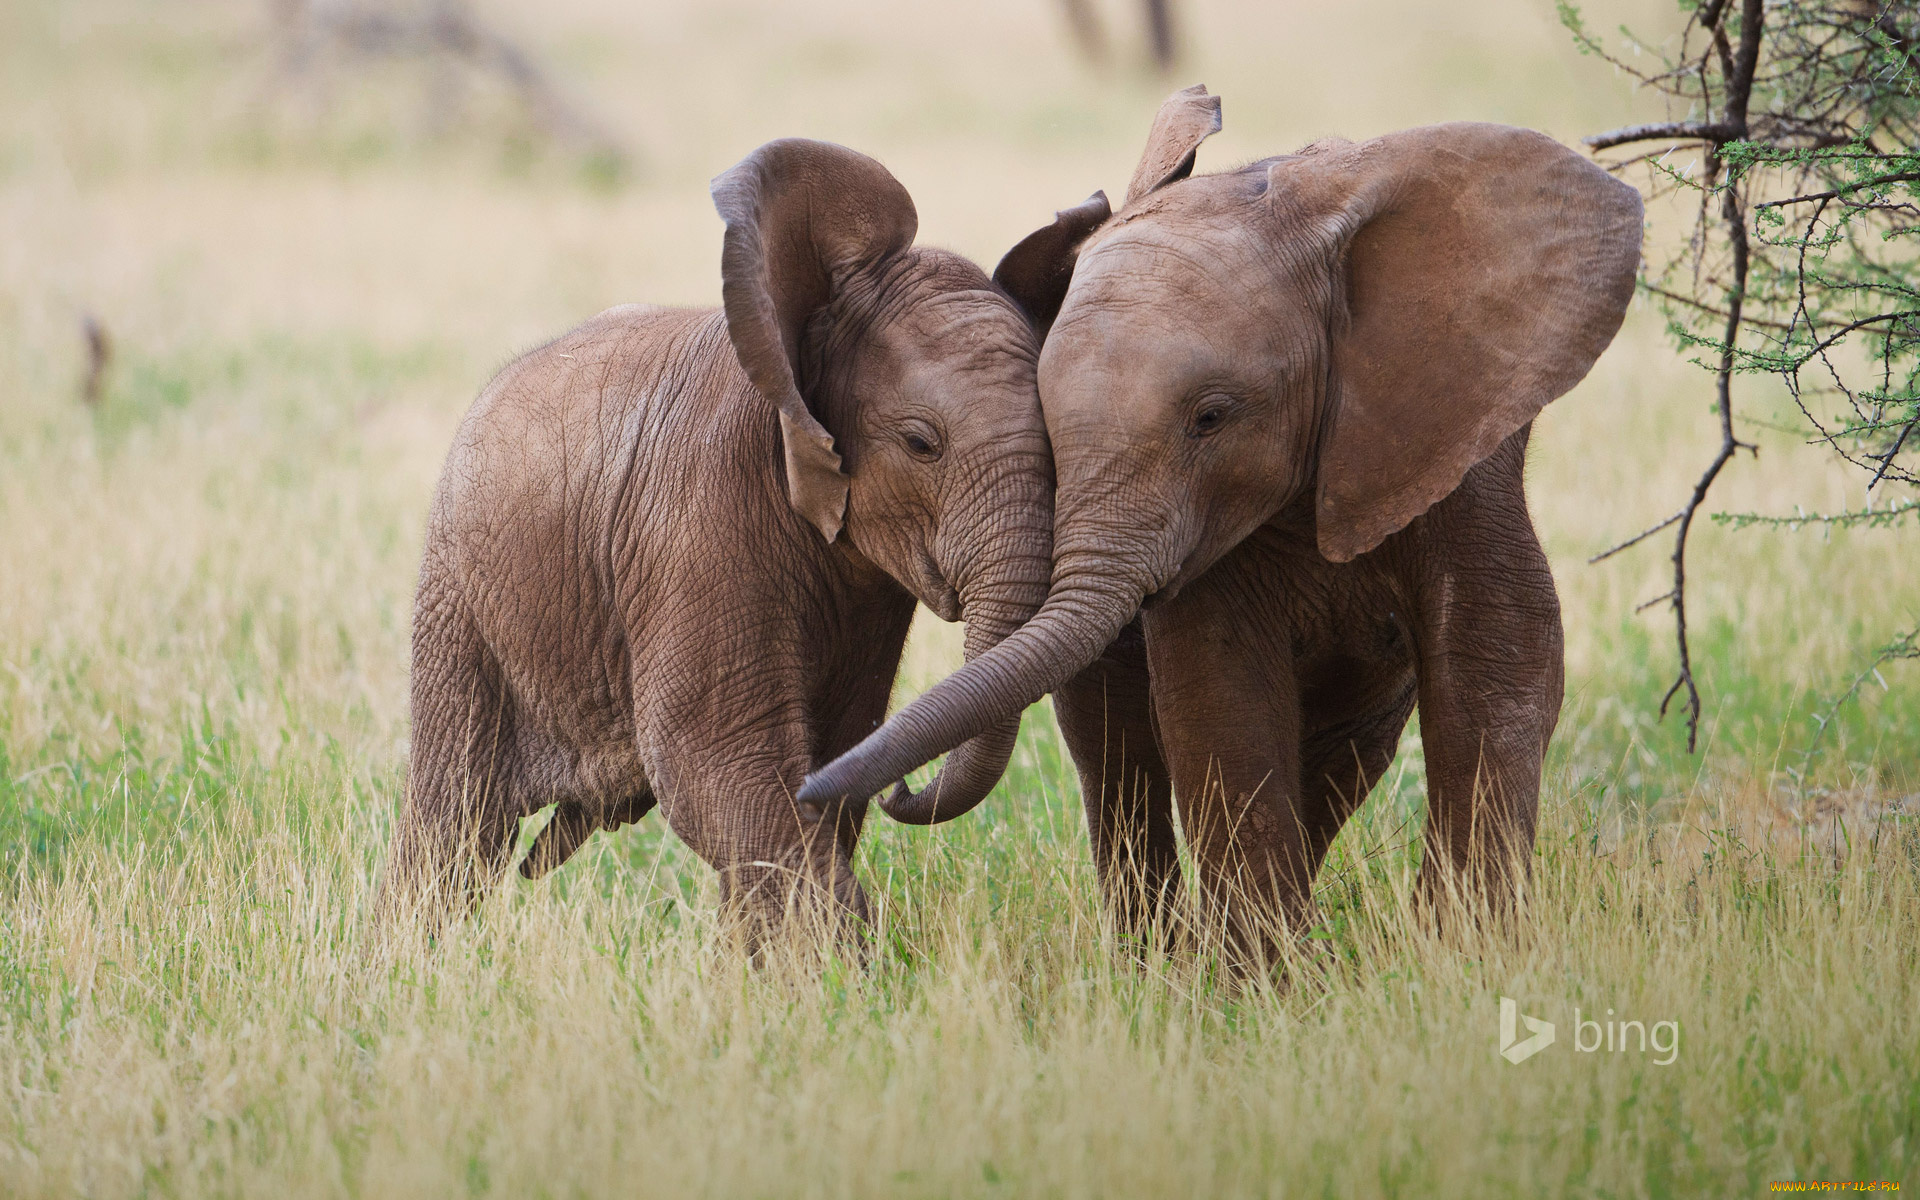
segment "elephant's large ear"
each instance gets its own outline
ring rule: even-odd
[[[1358,144],[1344,144],[1274,164],[1267,175],[1274,203],[1302,203],[1345,253],[1345,306],[1332,331],[1334,405],[1318,458],[1318,546],[1330,561],[1346,561],[1376,546],[1452,491],[1467,471],[1583,377],[1617,332],[1634,289],[1643,234],[1639,192],[1542,134],[1506,126],[1459,123],[1406,131]]]
[[[1071,280],[1080,243],[1112,214],[1105,191],[1098,191],[1080,204],[1056,213],[1054,221],[1024,238],[1003,257],[993,273],[993,281],[1015,299],[1043,341],[1059,310]]]
[[[1143,155],[1129,184],[1124,203],[1130,205],[1161,187],[1191,175],[1199,144],[1222,127],[1220,96],[1208,95],[1204,85],[1195,85],[1169,96],[1158,111]]]
[[[722,259],[723,300],[729,334],[739,360],[754,385],[780,412],[790,503],[832,542],[844,521],[848,482],[832,438],[806,406],[797,384],[802,334],[810,317],[827,305],[849,276],[909,247],[918,221],[909,193],[878,162],[841,146],[803,139],[783,139],[766,144],[711,182],[711,196],[726,226]]]

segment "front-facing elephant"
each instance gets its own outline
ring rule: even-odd
[[[876,728],[884,714],[916,598],[946,620],[965,619],[967,654],[977,656],[1030,616],[1045,596],[1051,557],[1053,475],[1035,383],[1038,340],[1020,308],[968,260],[914,244],[915,208],[901,185],[874,160],[825,142],[773,141],[713,182],[713,197],[724,222],[721,310],[618,307],[508,365],[479,396],[456,437],[432,508],[414,620],[412,770],[380,904],[385,915],[412,902],[441,915],[503,873],[519,818],[558,803],[521,868],[531,877],[560,864],[595,831],[638,820],[658,803],[676,834],[719,873],[729,907],[749,913],[761,932],[799,900],[830,914],[865,914],[866,900],[849,867],[866,804],[799,808],[793,798],[805,775]],[[1011,709],[953,755],[930,793],[958,808],[975,805],[1006,768],[1019,718]]]
[[[1023,630],[895,716],[879,733],[808,781],[802,799],[865,794],[1048,689],[1078,766],[1100,875],[1120,918],[1140,922],[1177,887],[1173,793],[1205,897],[1248,951],[1307,917],[1314,873],[1334,836],[1391,760],[1410,711],[1418,703],[1430,785],[1423,894],[1456,884],[1483,900],[1511,894],[1514,860],[1532,847],[1542,760],[1563,696],[1562,632],[1553,580],[1529,519],[1521,478],[1532,417],[1582,378],[1618,330],[1633,290],[1643,224],[1639,194],[1540,133],[1486,124],[1445,124],[1353,143],[1333,141],[1217,175],[1191,176],[1197,145],[1219,126],[1219,100],[1197,87],[1169,98],[1118,214],[1098,195],[1015,247],[996,273],[1046,332],[1038,378],[1058,477],[1053,581],[1047,604]]]

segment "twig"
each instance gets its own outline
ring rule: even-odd
[[[1898,635],[1880,649],[1873,660],[1856,676],[1842,694],[1829,705],[1825,712],[1815,716],[1816,729],[1802,755],[1801,772],[1803,778],[1820,739],[1842,707],[1855,696],[1868,678],[1876,675],[1880,666],[1897,659],[1920,659],[1920,627]]]
[[[1664,717],[1672,699],[1684,687],[1687,697],[1688,752],[1695,752],[1702,707],[1692,667],[1686,609],[1686,552],[1693,519],[1722,469],[1742,446],[1757,454],[1757,447],[1738,440],[1734,433],[1731,388],[1749,268],[1749,246],[1738,182],[1730,182],[1722,194],[1721,214],[1732,248],[1732,276],[1722,354],[1716,377],[1716,397],[1723,441],[1680,512],[1672,557],[1674,578],[1672,597],[1679,664],[1678,676],[1663,698],[1658,712]],[[1732,60],[1723,135],[1715,142],[1716,159],[1721,143],[1745,137],[1747,106],[1759,53],[1764,15],[1763,0],[1742,0],[1740,48]]]
[[[1892,446],[1884,454],[1870,457],[1878,457],[1880,464],[1868,485],[1869,492],[1882,481],[1896,456],[1920,421],[1920,405],[1916,405],[1915,416],[1906,423]]]
[[[91,312],[82,317],[82,331],[86,346],[87,361],[80,389],[80,399],[90,407],[98,407],[103,397],[105,378],[112,356],[112,341],[103,323]]]
[[[1588,559],[1588,564],[1593,565],[1603,561],[1645,540],[1681,520],[1685,513],[1683,509],[1628,539]]]
[[[1729,315],[1726,309],[1717,307],[1694,298],[1662,288],[1642,280],[1640,284],[1641,289],[1669,300],[1687,305],[1706,313],[1724,318]],[[1791,324],[1755,318],[1749,315],[1743,319],[1745,324],[1787,332],[1792,328]]]
[[[1660,603],[1673,600],[1676,594],[1671,590],[1667,592],[1636,605],[1633,611],[1637,614]]]
[[[1755,206],[1756,210],[1817,201],[1831,200],[1864,189],[1891,183],[1920,181],[1920,172],[1904,172],[1880,176],[1860,181],[1840,188],[1761,203]]]
[[[1625,127],[1583,139],[1584,144],[1596,151],[1632,143],[1649,140],[1727,142],[1744,135],[1744,125],[1736,126],[1726,122],[1681,122],[1659,122]]]
[[[1883,509],[1870,508],[1832,513],[1797,514],[1792,516],[1749,513],[1713,513],[1712,520],[1735,530],[1755,526],[1761,526],[1797,529],[1813,524],[1831,528],[1848,528],[1862,526],[1869,528],[1890,527],[1903,522],[1906,517],[1920,512],[1920,500],[1898,500]]]

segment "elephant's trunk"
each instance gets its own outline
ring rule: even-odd
[[[994,547],[999,551],[986,559],[957,564],[966,634],[964,646],[965,660],[970,663],[996,646],[1037,613],[1046,597],[1051,566],[1053,521],[1051,465],[1042,449],[1039,470],[1026,463],[1018,470],[1018,484],[1038,483],[1038,487],[1012,487],[1017,496],[1010,503],[1007,484],[964,505],[990,521],[1012,518],[1020,523],[1017,528],[973,529],[961,544],[967,547]],[[978,807],[1004,774],[1018,737],[1021,715],[1016,710],[952,750],[938,775],[917,794],[902,780],[880,802],[883,811],[900,823],[919,825],[939,823]],[[1011,459],[1002,451],[1003,466]]]
[[[1018,711],[997,721],[982,732],[956,747],[934,779],[918,793],[902,779],[879,804],[893,820],[910,825],[936,824],[968,812],[982,802],[1006,770],[1017,739],[1021,716]],[[982,616],[969,608],[966,614],[965,658],[972,662],[1010,635],[1020,622]]]
[[[808,777],[797,796],[802,803],[821,806],[842,797],[868,797],[945,751],[989,731],[1013,730],[1025,709],[1093,661],[1132,618],[1153,580],[1145,570],[1116,567],[1110,555],[1094,551],[1064,552],[1055,564],[1053,586],[1033,618],[921,696],[847,753]],[[892,816],[915,823],[950,820],[976,805],[991,785],[975,794],[935,793],[933,802],[893,794],[882,806]],[[1004,767],[1004,753],[995,765],[994,779]],[[990,749],[1000,744],[992,738],[979,739]]]

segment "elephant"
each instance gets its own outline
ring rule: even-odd
[[[975,264],[952,252],[913,245],[918,216],[908,192],[876,160],[829,143],[787,138],[764,145],[711,184],[724,229],[720,310],[618,306],[508,364],[481,393],[459,429],[432,504],[413,621],[410,783],[390,850],[381,913],[412,904],[441,915],[475,900],[505,872],[520,818],[557,804],[520,868],[532,879],[564,862],[594,832],[638,821],[658,804],[675,834],[720,875],[724,910],[748,920],[755,945],[803,907],[845,932],[869,913],[850,864],[867,805],[797,808],[792,797],[806,773],[852,745],[882,720],[916,602],[966,626],[965,653],[977,656],[1029,617],[1044,599],[1050,570],[1053,476],[1036,386],[1038,339],[1022,309]],[[929,794],[971,808],[1005,771],[1020,719],[1010,712],[952,753]]]
[[[1198,145],[1220,126],[1219,98],[1196,86],[1165,102],[1118,213],[1099,192],[1014,248],[995,273],[1043,331],[1039,386],[1056,472],[1054,563],[1048,599],[1023,629],[961,668],[803,786],[802,803],[864,794],[1048,690],[1079,773],[1099,878],[1116,923],[1135,933],[1165,914],[1179,887],[1174,799],[1206,909],[1242,955],[1271,954],[1278,934],[1312,920],[1311,882],[1334,837],[1388,766],[1417,703],[1428,770],[1428,813],[1418,895],[1509,909],[1534,839],[1543,758],[1563,696],[1563,635],[1555,585],[1528,513],[1522,471],[1533,416],[1580,381],[1617,332],[1635,287],[1643,224],[1639,193],[1543,134],[1494,124],[1450,123],[1350,143],[1333,139],[1219,174],[1192,175]],[[884,806],[909,822],[960,816],[910,800]]]

